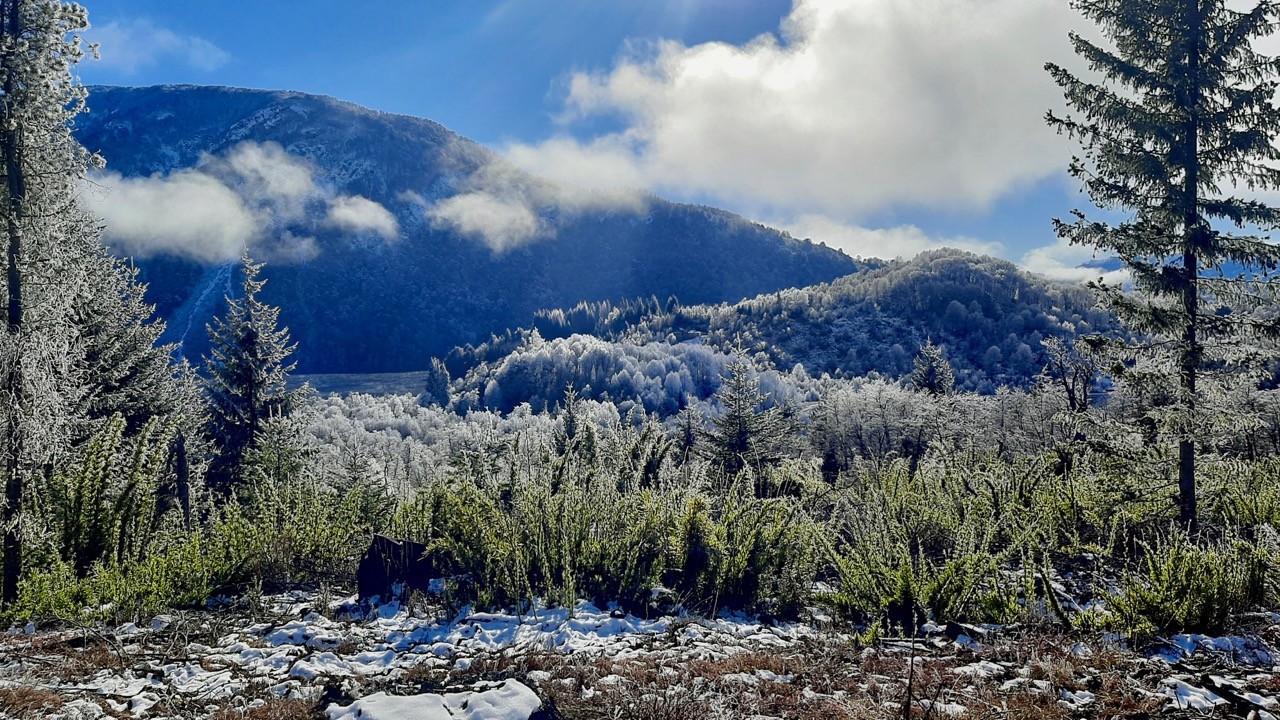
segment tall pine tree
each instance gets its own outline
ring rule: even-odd
[[[1273,142],[1280,131],[1280,112],[1272,105],[1280,63],[1255,51],[1252,41],[1270,34],[1278,17],[1277,6],[1268,0],[1243,13],[1228,8],[1223,0],[1074,0],[1073,6],[1102,30],[1110,48],[1071,34],[1075,50],[1099,77],[1091,83],[1054,64],[1045,66],[1062,89],[1074,115],[1047,114],[1049,124],[1080,142],[1084,158],[1074,158],[1069,168],[1098,207],[1128,214],[1128,219],[1117,224],[1089,220],[1080,210],[1072,222],[1054,221],[1060,237],[1119,258],[1132,277],[1135,293],[1102,282],[1095,285],[1115,312],[1144,339],[1129,350],[1164,352],[1181,388],[1172,425],[1178,441],[1180,522],[1190,529],[1196,525],[1196,429],[1201,375],[1237,361],[1259,337],[1277,335],[1277,325],[1254,311],[1274,301],[1275,288],[1266,275],[1280,260],[1280,251],[1251,230],[1280,225],[1280,212],[1259,201],[1232,194],[1236,189],[1263,190],[1280,187],[1280,172],[1272,165],[1280,156]]]
[[[296,346],[290,344],[288,328],[279,328],[279,309],[260,300],[257,296],[266,282],[258,278],[262,265],[253,262],[246,251],[242,259],[243,281],[241,298],[227,298],[228,308],[225,318],[216,318],[208,329],[211,341],[211,355],[205,359],[205,387],[210,407],[208,438],[215,449],[208,476],[208,487],[224,501],[242,481],[245,462],[266,422],[273,417],[289,415],[298,395],[287,387],[287,381],[296,364],[287,361]]]
[[[0,0],[0,172],[4,176],[0,197],[0,243],[4,256],[5,320],[0,342],[0,468],[4,474],[3,543],[3,577],[0,583],[0,601],[15,601],[21,572],[23,503],[28,478],[44,474],[68,448],[70,408],[78,403],[71,305],[80,294],[78,264],[97,249],[97,233],[75,200],[83,176],[98,161],[71,136],[71,122],[84,109],[85,89],[76,82],[72,70],[85,53],[76,32],[87,27],[87,15],[80,6],[55,0]]]

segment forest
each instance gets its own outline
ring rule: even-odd
[[[1280,713],[1280,328],[1274,272],[1280,251],[1264,234],[1280,225],[1280,210],[1226,188],[1280,188],[1280,111],[1273,104],[1280,62],[1251,48],[1280,22],[1280,8],[1264,1],[1243,12],[1216,0],[1080,0],[1073,5],[1106,32],[1107,47],[1073,36],[1094,75],[1048,66],[1071,111],[1046,120],[1081,147],[1070,170],[1098,207],[1129,212],[1113,225],[1081,214],[1055,223],[1060,236],[1119,259],[1127,281],[1067,286],[992,257],[939,249],[910,259],[858,261],[846,277],[733,302],[682,305],[678,297],[589,302],[541,311],[526,325],[421,361],[424,381],[418,394],[320,393],[295,378],[300,347],[267,295],[263,264],[245,247],[199,358],[170,343],[135,265],[105,242],[101,222],[77,199],[102,160],[72,134],[92,95],[77,79],[86,9],[58,0],[0,0],[5,328],[0,338],[0,464],[4,477],[0,660],[0,717],[436,718],[1024,718],[1277,717]]]

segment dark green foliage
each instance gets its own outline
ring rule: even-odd
[[[933,344],[931,340],[923,345],[915,360],[910,379],[911,385],[915,390],[936,396],[950,394],[954,387],[954,373],[950,364],[944,356],[941,347]]]
[[[79,342],[83,350],[83,372],[88,384],[84,391],[85,415],[91,420],[102,420],[118,414],[126,421],[128,433],[137,432],[152,418],[160,417],[178,420],[184,427],[197,425],[200,414],[171,361],[172,347],[158,343],[166,325],[153,317],[154,307],[143,300],[145,288],[136,282],[136,270],[103,251],[100,255],[85,261],[90,289],[79,301],[74,311]]]
[[[780,450],[790,435],[790,423],[782,407],[765,407],[768,396],[761,392],[759,379],[749,364],[739,359],[731,363],[716,398],[724,411],[722,415],[711,419],[712,427],[706,434],[707,451],[714,463],[729,475],[735,475],[749,468],[757,471],[778,461],[781,457]]]
[[[205,390],[209,405],[208,437],[215,447],[215,454],[208,472],[207,484],[219,498],[225,499],[244,482],[244,464],[263,426],[272,418],[286,416],[291,412],[297,393],[288,389],[287,381],[296,364],[287,362],[295,347],[289,344],[289,329],[278,327],[279,309],[260,300],[258,296],[266,281],[257,279],[263,265],[253,263],[246,252],[243,258],[243,296],[228,299],[227,317],[216,319],[209,329],[211,353],[205,362]]]
[[[335,470],[327,483],[351,514],[346,523],[362,530],[361,535],[373,532],[383,526],[398,504],[395,493],[388,483],[386,477],[380,474],[373,459],[359,447],[345,449]]]
[[[1280,210],[1231,193],[1280,188],[1279,150],[1280,114],[1273,101],[1280,72],[1280,60],[1255,52],[1254,41],[1272,34],[1280,11],[1272,1],[1257,2],[1248,12],[1229,9],[1224,0],[1075,0],[1074,7],[1100,27],[1112,47],[1103,47],[1072,33],[1075,50],[1100,77],[1097,82],[1084,81],[1058,65],[1047,66],[1076,116],[1047,115],[1050,124],[1079,141],[1085,156],[1072,161],[1069,172],[1081,181],[1095,206],[1127,213],[1129,218],[1117,224],[1089,220],[1078,210],[1074,222],[1055,221],[1060,236],[1121,260],[1138,293],[1127,293],[1118,285],[1095,284],[1112,311],[1146,339],[1132,353],[1154,350],[1179,382],[1168,423],[1179,444],[1179,479],[1183,525],[1194,527],[1197,517],[1195,469],[1200,375],[1257,360],[1258,339],[1280,336],[1273,314],[1255,312],[1275,302],[1277,285],[1268,274],[1280,260],[1280,248],[1250,231],[1280,225]]]

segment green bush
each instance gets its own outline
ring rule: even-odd
[[[1229,539],[1207,544],[1197,544],[1180,532],[1171,532],[1158,537],[1152,544],[1143,543],[1141,565],[1124,578],[1122,590],[1111,602],[1111,611],[1120,627],[1132,633],[1155,629],[1168,632],[1185,631],[1217,633],[1228,628],[1232,617],[1275,599],[1274,566],[1255,544]]]
[[[508,607],[536,597],[555,604],[572,605],[579,597],[641,611],[650,603],[655,589],[664,587],[676,593],[687,607],[700,610],[741,609],[795,615],[809,595],[817,561],[817,528],[798,498],[757,499],[751,474],[745,474],[727,495],[712,495],[701,477],[693,483],[666,481],[619,483],[615,474],[597,466],[556,463],[550,472],[533,475],[518,483],[488,482],[468,474],[425,491],[401,507],[390,525],[398,536],[425,543],[440,573],[456,577],[455,590],[463,599],[487,607]]]
[[[96,564],[103,562],[121,564],[145,558],[152,539],[163,526],[165,506],[159,491],[173,435],[172,428],[157,420],[147,423],[135,436],[126,437],[126,422],[119,414],[106,421],[89,442],[78,462],[46,482],[37,495],[31,519],[42,531],[35,551],[53,555],[57,562],[69,563],[77,577],[85,577]]]
[[[85,577],[78,577],[71,562],[60,562],[28,572],[21,585],[19,602],[7,612],[10,619],[43,618],[62,618],[86,621],[135,619],[167,609],[198,605],[219,591],[244,582],[263,553],[267,535],[236,515],[213,520],[206,529],[169,534],[154,541],[150,553],[142,559],[126,562],[96,562]]]

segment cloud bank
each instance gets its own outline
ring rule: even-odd
[[[395,240],[399,233],[398,221],[385,207],[367,198],[336,193],[317,182],[314,168],[304,159],[288,154],[279,144],[244,142],[218,157],[206,156],[197,167],[143,178],[126,178],[109,170],[91,177],[90,191],[81,194],[85,208],[104,220],[106,241],[126,254],[137,257],[169,254],[209,264],[235,259],[247,246],[264,259],[280,262],[307,260],[320,252],[315,234],[325,231]]]
[[[566,79],[559,133],[538,143],[513,142],[500,149],[514,164],[530,172],[586,188],[643,187],[654,192],[724,206],[793,233],[863,257],[910,257],[925,249],[946,246],[1006,256],[1011,249],[971,237],[931,237],[912,224],[876,228],[884,217],[910,217],[911,212],[984,213],[999,201],[1047,177],[1063,174],[1074,147],[1044,124],[1045,110],[1062,107],[1061,93],[1042,68],[1047,60],[1079,69],[1067,37],[1068,29],[1095,34],[1063,0],[797,0],[777,31],[739,45],[717,42],[692,45],[669,41],[629,44],[609,68],[575,72]],[[528,217],[493,212],[486,217],[521,225]],[[443,207],[445,218],[460,208]]]
[[[225,66],[231,59],[231,55],[209,41],[193,35],[181,34],[156,25],[148,19],[133,19],[111,22],[91,28],[86,34],[87,40],[99,44],[100,66],[129,76],[142,69],[162,63],[178,63],[202,71],[213,71]]]
[[[482,160],[477,170],[457,180],[454,185],[455,195],[432,201],[413,195],[405,198],[419,204],[433,227],[451,231],[482,242],[495,252],[500,253],[537,240],[553,237],[564,223],[570,222],[586,211],[613,211],[640,214],[647,208],[647,196],[639,191],[602,183],[586,186],[532,177],[501,158],[489,157]],[[456,143],[448,152],[470,152],[466,147]]]
[[[1045,60],[1070,57],[1065,29],[1076,24],[1073,12],[1061,0],[798,0],[777,35],[763,35],[742,46],[711,42],[690,47],[671,41],[630,49],[608,71],[575,73],[569,80],[563,120],[568,128],[581,119],[612,117],[622,121],[622,129],[581,139],[565,134],[537,144],[511,144],[504,152],[519,165],[534,172],[589,187],[622,184],[705,198],[763,216],[823,214],[846,220],[889,207],[984,208],[1013,189],[1063,169],[1070,148],[1043,125],[1044,110],[1061,103],[1058,91],[1042,70]]]
[[[369,233],[377,235],[386,240],[393,240],[398,236],[399,226],[395,216],[379,203],[360,196],[340,196],[332,200],[326,218],[326,224],[343,232],[357,234]]]
[[[1000,255],[1005,250],[1001,244],[985,242],[969,237],[932,237],[916,226],[906,225],[883,229],[870,229],[843,223],[821,215],[804,215],[794,220],[770,223],[788,231],[792,236],[821,242],[855,257],[888,259],[912,257],[926,250],[947,247],[962,249],[979,254]]]
[[[1083,283],[1100,279],[1110,284],[1121,285],[1131,282],[1131,275],[1125,270],[1109,270],[1085,265],[1100,259],[1092,248],[1072,245],[1066,240],[1060,239],[1054,244],[1031,250],[1022,257],[1019,263],[1028,270],[1061,281],[1075,283]]]

